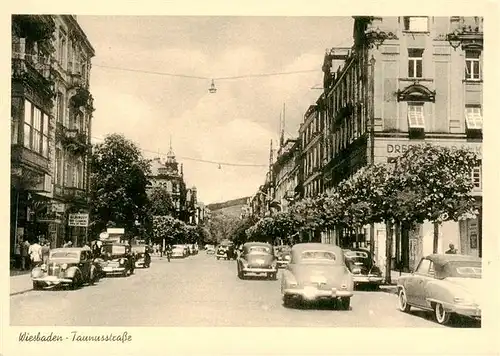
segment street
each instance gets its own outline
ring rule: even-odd
[[[240,280],[236,276],[236,261],[217,261],[213,255],[206,255],[202,250],[198,255],[170,261],[154,257],[151,269],[136,269],[135,274],[127,278],[105,278],[93,286],[87,286],[75,291],[61,289],[33,291],[11,296],[11,325],[16,326],[193,326],[201,327],[212,326],[263,326],[276,327],[280,326],[359,327],[440,327],[428,313],[414,310],[409,314],[402,313],[396,308],[397,296],[387,291],[356,291],[351,303],[351,311],[341,311],[326,305],[313,305],[289,310],[282,305],[280,295],[280,282],[255,279]]]

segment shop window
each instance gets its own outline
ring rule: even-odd
[[[423,76],[423,49],[419,49],[412,48],[408,49],[408,77],[411,78],[422,78]]]
[[[408,17],[404,17],[404,29],[405,31],[414,32],[428,32],[429,30],[429,24],[428,17],[418,16],[412,16]]]
[[[480,51],[476,50],[468,50],[467,52],[466,50],[465,67],[465,79],[468,80],[480,80],[480,55],[481,55]]]
[[[480,163],[478,166],[473,168],[472,175],[472,180],[474,187],[475,190],[479,190],[482,189],[482,167]]]

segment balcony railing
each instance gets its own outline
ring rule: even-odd
[[[32,151],[21,145],[13,145],[11,148],[11,161],[17,163],[24,163],[38,168],[42,171],[46,173],[50,173],[50,168],[49,159],[38,154]]]
[[[75,154],[80,155],[84,155],[88,153],[89,149],[88,138],[86,134],[80,130],[76,128],[67,128],[58,123],[56,132],[59,139],[64,147]]]
[[[51,67],[50,63],[48,63],[46,58],[41,59],[36,59],[31,55],[20,54],[12,58],[11,77],[13,81],[22,83],[22,84],[30,87],[35,91],[43,95],[47,99],[52,99],[55,94],[53,87],[54,83],[50,78]]]

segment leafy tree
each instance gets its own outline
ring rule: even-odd
[[[217,243],[225,239],[233,240],[235,236],[234,235],[240,220],[239,217],[234,216],[222,213],[212,213],[208,226],[210,233],[215,239]]]
[[[187,243],[188,233],[188,229],[187,225],[183,222],[179,220],[167,215],[168,216],[153,216],[153,238],[155,243],[162,244],[164,240],[166,244]]]
[[[148,183],[147,176],[149,172],[149,162],[143,158],[140,150],[133,142],[118,134],[111,134],[106,137],[103,143],[95,144],[90,161],[91,170],[90,191],[90,209],[93,222],[92,228],[96,234],[104,230],[109,222],[113,222],[117,226],[124,227],[127,233],[135,233],[135,221],[143,222],[147,211],[148,198],[146,192],[146,187]]]
[[[168,215],[175,216],[175,207],[172,198],[171,194],[164,188],[160,187],[154,187],[149,198],[150,204],[149,210],[151,215]]]

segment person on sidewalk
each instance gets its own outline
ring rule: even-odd
[[[449,250],[446,251],[445,254],[457,254],[457,250],[455,249],[454,244],[450,243],[449,246]]]
[[[29,252],[30,244],[28,240],[26,240],[21,242],[21,270],[29,270],[30,265]]]
[[[73,246],[73,245],[72,241],[67,241],[63,246],[63,248],[69,248]]]
[[[42,261],[43,264],[47,264],[48,262],[50,251],[49,242],[47,241],[43,244],[41,249]]]
[[[40,265],[42,261],[42,246],[37,242],[33,243],[29,248],[28,254],[29,253],[32,264],[31,268],[32,267],[35,267]]]
[[[18,240],[14,248],[14,254],[15,264],[15,268],[21,269],[22,264],[21,260],[22,256],[21,257],[22,242]]]

